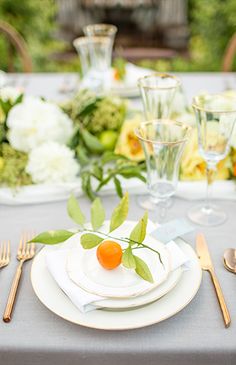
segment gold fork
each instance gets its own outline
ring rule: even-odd
[[[8,298],[7,304],[5,310],[3,317],[3,321],[6,322],[10,322],[15,300],[18,287],[21,276],[23,266],[24,262],[33,258],[35,254],[35,245],[32,243],[26,243],[34,236],[28,233],[23,233],[20,239],[20,241],[17,253],[17,259],[19,260],[19,264],[14,277]]]
[[[9,241],[4,241],[1,243],[0,252],[0,268],[2,268],[8,265],[10,261],[10,241],[8,240]]]

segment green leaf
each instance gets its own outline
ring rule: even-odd
[[[47,231],[40,234],[35,237],[31,240],[29,242],[41,243],[46,244],[57,244],[65,241],[69,238],[75,234],[75,233],[65,230],[54,230],[50,231]]]
[[[109,151],[107,151],[102,155],[101,162],[103,165],[113,161],[122,160],[127,160],[127,158],[121,155],[115,154],[116,153]]]
[[[155,282],[154,281],[151,273],[147,265],[142,259],[137,256],[134,255],[136,266],[135,270],[138,275],[145,280],[151,283]]]
[[[90,151],[99,153],[103,152],[104,148],[103,146],[98,139],[98,138],[93,135],[89,132],[87,130],[83,129],[82,132],[82,137],[84,142],[86,146]]]
[[[114,182],[117,194],[121,199],[123,197],[123,193],[121,184],[119,179],[115,176],[114,178]]]
[[[146,211],[144,215],[141,219],[133,229],[130,235],[130,239],[137,242],[142,243],[144,240],[146,235],[146,231],[148,218],[148,214]]]
[[[128,172],[128,170],[126,171],[118,172],[118,174],[127,179],[133,178],[137,178],[142,181],[145,182],[146,182],[146,178],[139,172],[136,170],[130,169]]]
[[[87,154],[87,151],[83,146],[79,145],[76,148],[76,155],[78,159],[81,166],[86,166],[90,162],[89,158]]]
[[[128,214],[129,206],[129,196],[127,192],[126,192],[124,196],[121,200],[117,207],[113,211],[110,223],[110,228],[109,232],[113,231],[114,230],[120,226],[125,220]]]
[[[81,139],[80,126],[76,126],[74,129],[74,132],[68,144],[68,145],[71,149],[75,149],[78,146]]]
[[[136,263],[135,258],[130,247],[129,247],[123,252],[122,259],[122,263],[126,268],[131,269],[135,269],[136,267]]]
[[[90,249],[95,247],[99,245],[99,244],[105,239],[92,233],[86,233],[81,236],[80,242],[84,249]]]
[[[95,198],[96,197],[93,191],[91,183],[91,173],[87,171],[85,171],[81,174],[82,184],[82,189],[86,195],[87,195],[89,199],[93,201]]]
[[[97,192],[105,185],[110,181],[113,176],[112,172],[111,174],[110,174],[104,179],[100,182],[96,189],[96,193]]]
[[[96,230],[101,227],[105,219],[105,211],[100,199],[98,198],[96,198],[93,202],[91,206],[91,221],[93,229]]]
[[[103,177],[103,169],[101,167],[96,164],[94,164],[92,168],[92,173],[95,178],[100,181],[102,181]]]
[[[84,225],[86,219],[81,210],[77,200],[73,194],[72,193],[68,201],[67,206],[68,215],[70,216],[73,221],[82,226]]]

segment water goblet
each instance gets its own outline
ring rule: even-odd
[[[181,84],[179,79],[174,76],[164,73],[155,73],[143,77],[138,80],[138,84],[140,92],[142,98],[145,120],[149,120],[167,118],[169,117],[171,110],[171,105],[175,95],[177,89]]]
[[[147,186],[152,204],[160,207],[160,215],[159,220],[163,221],[165,218],[168,205],[168,201],[175,193],[178,180],[180,159],[185,145],[189,137],[191,127],[176,121],[165,119],[163,119],[144,122],[134,131],[141,144],[145,155],[147,170]]]
[[[231,138],[236,119],[236,98],[225,94],[211,94],[209,95],[202,95],[196,96],[193,100],[193,107],[195,114],[197,124],[199,153],[206,162],[207,188],[205,204],[194,206],[188,213],[189,218],[195,223],[206,226],[215,226],[223,223],[226,219],[226,214],[218,207],[210,202],[211,185],[212,186],[214,172],[217,167],[217,163],[225,158],[229,151]]]
[[[99,37],[109,37],[111,44],[112,48],[114,42],[115,36],[117,32],[117,28],[115,25],[109,24],[100,23],[98,24],[90,24],[84,27],[83,30],[85,35],[87,36],[94,37],[94,36]]]
[[[176,91],[179,87],[181,83],[179,79],[169,74],[163,73],[154,73],[143,77],[138,80],[138,84],[140,92],[142,98],[143,108],[145,120],[152,120],[157,119],[168,118],[170,114],[171,110],[171,105],[175,95]],[[151,210],[155,210],[156,206],[151,199],[150,196],[145,195],[138,197],[138,203],[142,208]],[[169,199],[167,204],[171,204],[171,200]]]
[[[83,78],[81,83],[80,88],[88,88],[94,91],[99,94],[103,94],[109,89],[110,85],[110,79],[109,75],[111,63],[112,53],[112,46],[109,37],[79,37],[72,42],[77,51],[80,57]]]

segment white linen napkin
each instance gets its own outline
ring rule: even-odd
[[[57,250],[48,252],[46,255],[46,261],[47,267],[52,276],[55,280],[60,288],[62,289],[72,302],[80,311],[84,313],[97,309],[97,307],[93,305],[93,302],[98,301],[104,300],[104,298],[87,292],[81,288],[76,285],[69,277],[66,270],[66,263],[67,259],[68,249],[59,249]],[[174,241],[170,241],[166,246],[170,254],[171,266],[171,271],[176,269],[181,266],[186,264],[189,260],[189,259],[178,246]]]

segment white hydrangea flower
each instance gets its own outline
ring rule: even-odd
[[[16,105],[11,109],[8,115],[7,123],[9,130],[8,138],[13,148],[25,152],[29,152],[34,148],[48,141],[54,141],[63,144],[67,143],[73,132],[73,123],[69,117],[55,104],[41,100],[42,99],[31,97],[25,97],[23,102]]]
[[[39,146],[32,150],[29,154],[29,158],[28,163],[26,167],[26,171],[30,174],[34,183],[57,183],[70,182],[75,181],[77,175],[79,171],[79,166],[74,157],[74,152],[64,145],[59,144],[51,141]]]
[[[18,97],[23,93],[23,90],[24,89],[15,87],[8,86],[0,88],[0,99],[1,99],[5,102],[9,100],[10,100],[11,103],[15,102]]]

